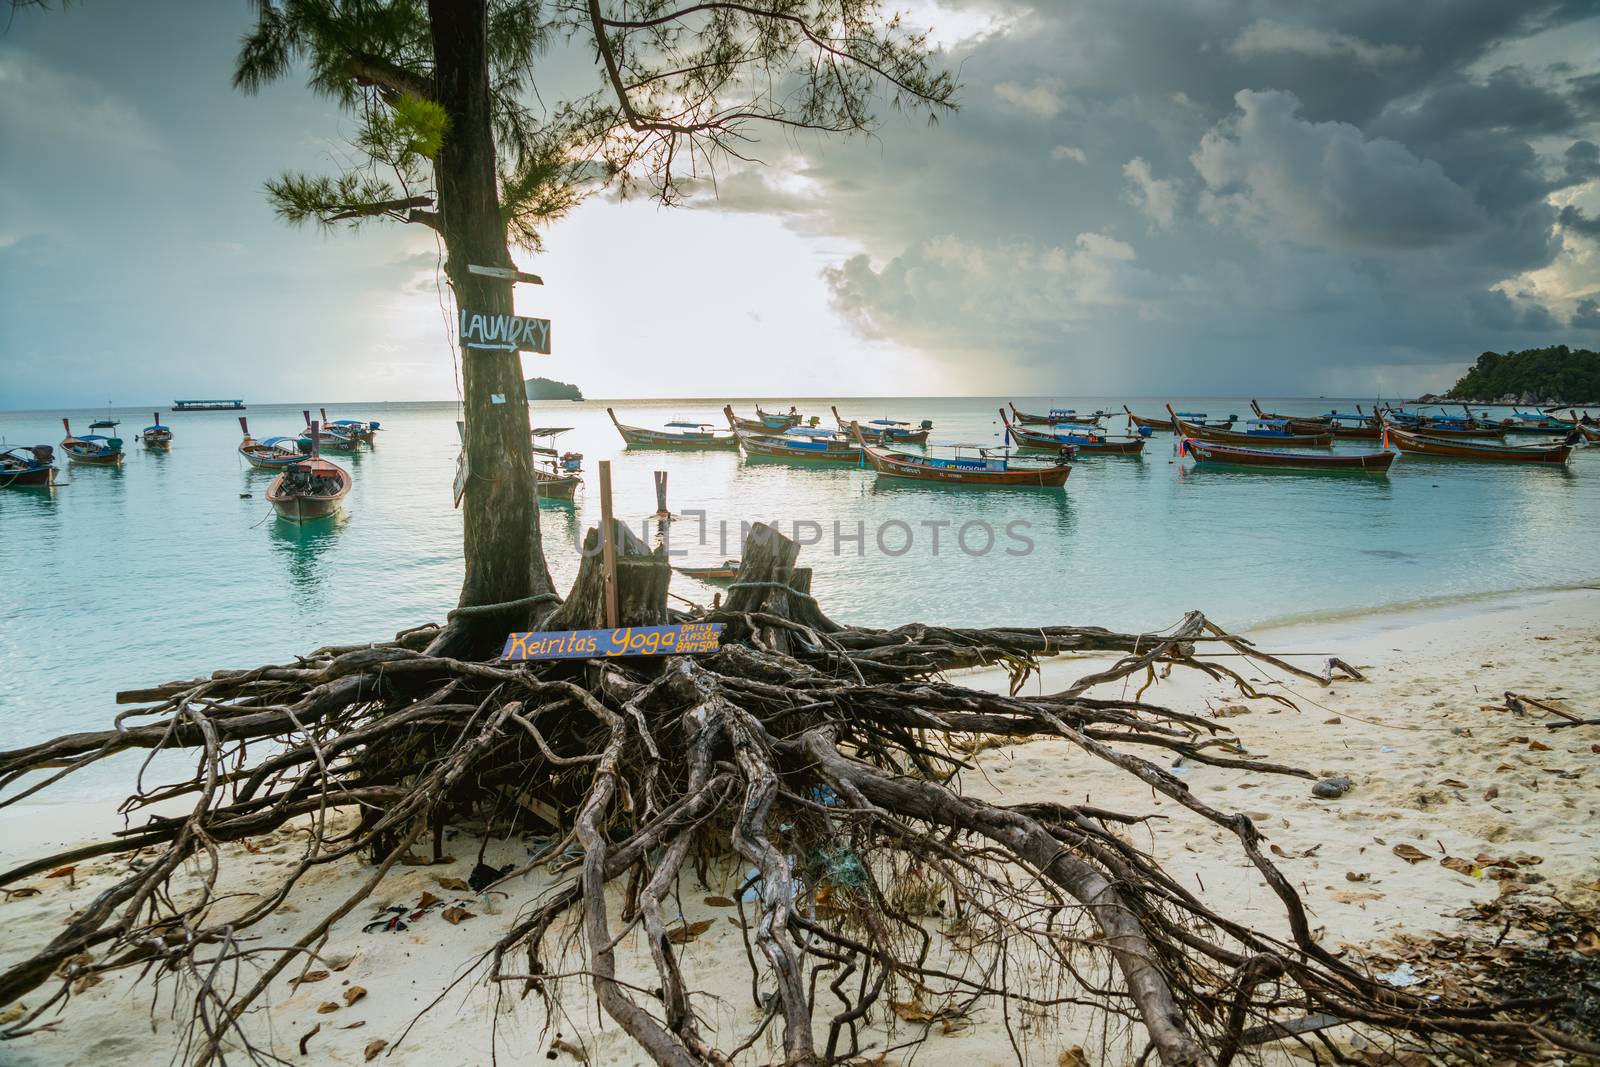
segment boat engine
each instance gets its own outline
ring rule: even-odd
[[[925,430],[931,430],[934,425],[932,421],[928,419],[923,419],[920,424],[920,429]]]
[[[54,451],[52,446],[46,445],[34,445],[30,449],[36,461],[41,464],[48,464],[52,462],[54,458]]]

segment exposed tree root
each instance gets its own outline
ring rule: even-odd
[[[1,806],[123,749],[194,749],[194,777],[133,795],[129,811],[188,797],[188,814],[155,816],[107,841],[36,859],[0,875],[0,886],[89,857],[140,851],[153,859],[99,896],[40,951],[0,972],[0,1005],[48,985],[54,992],[3,1033],[22,1036],[87,973],[137,967],[154,980],[176,976],[192,1001],[192,1063],[209,1063],[226,1045],[251,1050],[239,1020],[283,971],[301,962],[413,844],[471,812],[514,825],[517,805],[554,813],[564,838],[539,861],[572,874],[532,910],[515,917],[475,975],[550,998],[561,995],[549,959],[560,919],[580,916],[587,975],[600,1005],[657,1064],[727,1064],[758,1035],[707,1032],[696,1014],[663,906],[683,878],[724,861],[752,870],[751,991],[791,1065],[839,1063],[861,1055],[866,1032],[904,1000],[1090,1005],[1138,1024],[1163,1065],[1229,1064],[1262,1025],[1321,1014],[1468,1061],[1559,1048],[1594,1056],[1600,1049],[1510,1005],[1429,1002],[1390,988],[1316,944],[1299,896],[1266,854],[1251,819],[1212,808],[1151,757],[1310,777],[1307,772],[1250,757],[1217,722],[1142,701],[1085,698],[1091,685],[1189,667],[1271,700],[1200,649],[1221,646],[1323,685],[1327,678],[1289,666],[1190,613],[1171,634],[1138,635],[1071,627],[968,630],[918,625],[884,631],[842,626],[820,612],[789,540],[757,527],[724,610],[724,647],[706,657],[516,664],[438,654],[474,644],[470,612],[379,645],[324,648],[291,664],[228,672],[119,695],[144,707],[120,714],[112,730],[74,734],[0,755]],[[1062,738],[1226,831],[1278,897],[1290,937],[1274,937],[1206,906],[1121,831],[1142,818],[1082,804],[993,804],[962,795],[959,778],[980,739]],[[379,865],[372,879],[264,965],[247,932],[278,910],[307,871],[361,852]],[[239,911],[218,906],[219,843],[263,834],[294,820],[307,825],[304,851],[271,894]],[[667,561],[620,530],[624,613],[630,623],[666,622]],[[1048,697],[1017,696],[1042,655],[1088,651],[1119,653],[1118,663]],[[597,557],[590,557],[550,624],[582,628],[601,617]],[[617,980],[615,949],[634,926],[646,937],[659,988],[653,997]],[[927,917],[930,899],[984,967],[956,972],[939,966]],[[999,696],[943,680],[941,672],[978,663],[1009,668],[1013,695]],[[1019,951],[1049,962],[1057,976],[1038,989],[1007,971]],[[185,865],[202,871],[202,891],[181,905],[168,888]],[[611,887],[625,887],[620,929],[606,910]],[[1329,1059],[1335,1047],[1305,1033],[1291,1038]]]

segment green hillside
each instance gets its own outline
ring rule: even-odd
[[[584,400],[581,390],[575,385],[540,377],[526,380],[525,387],[527,399],[531,401],[546,400]]]
[[[1600,402],[1600,352],[1558,346],[1503,353],[1486,352],[1479,356],[1475,364],[1446,394],[1449,398],[1486,403],[1555,404],[1588,404]]]

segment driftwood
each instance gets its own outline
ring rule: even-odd
[[[881,631],[838,624],[822,612],[790,540],[757,526],[725,606],[705,618],[724,624],[724,646],[707,657],[516,664],[435,654],[439,628],[416,628],[383,645],[325,647],[294,662],[130,691],[112,730],[76,733],[0,754],[0,805],[10,804],[120,750],[190,748],[200,755],[194,778],[135,793],[128,810],[188,797],[188,814],[154,816],[109,840],[34,859],[0,874],[0,887],[85,858],[143,850],[147,861],[71,918],[46,948],[0,972],[0,1006],[43,990],[0,1036],[22,1037],[72,997],[73,981],[89,973],[137,967],[149,981],[179,980],[190,1003],[196,1065],[238,1045],[262,1062],[238,1021],[276,978],[363,900],[412,845],[470,812],[498,819],[513,804],[554,820],[565,835],[545,861],[572,876],[534,909],[513,917],[476,975],[559,998],[548,959],[562,917],[579,916],[588,976],[601,1007],[659,1065],[728,1064],[756,1035],[706,1033],[693,1007],[663,906],[682,881],[720,858],[758,872],[749,930],[751,978],[790,1065],[841,1063],[860,1056],[895,995],[1047,1006],[1069,1001],[1138,1023],[1157,1062],[1170,1065],[1226,1064],[1264,1035],[1279,1033],[1324,1056],[1335,1047],[1292,1021],[1308,1018],[1358,1025],[1366,1038],[1470,1058],[1559,1048],[1593,1056],[1600,1047],[1547,1024],[1550,1007],[1438,1002],[1389,988],[1317,944],[1298,893],[1274,865],[1249,817],[1213,808],[1162,766],[1172,759],[1311,778],[1307,771],[1246,757],[1219,722],[1133,698],[1088,698],[1091,685],[1189,667],[1256,694],[1244,676],[1204,656],[1213,647],[1326,684],[1192,614],[1168,635],[1127,634],[1091,627],[963,629],[916,625]],[[1082,803],[994,804],[962,795],[959,777],[980,742],[1039,737],[1063,739],[1225,831],[1277,896],[1289,937],[1270,936],[1208,906],[1119,831],[1143,818]],[[954,910],[970,946],[1000,960],[1025,950],[1051,961],[1058,976],[1038,990],[1001,967],[953,975],[933,962],[925,920],[896,894],[895,874],[912,868]],[[377,865],[372,877],[293,946],[248,949],[250,970],[243,942],[312,868],[361,856]],[[294,822],[305,828],[306,849],[271,894],[222,920],[213,886],[227,843]],[[684,619],[666,606],[667,560],[618,527],[619,599],[627,626]],[[1051,696],[1017,696],[1042,655],[1113,652],[1118,662]],[[569,597],[547,613],[542,628],[592,628],[604,617],[599,552],[588,553]],[[615,950],[630,926],[643,931],[660,984],[654,997],[617,980]],[[993,695],[945,679],[942,672],[979,663],[1010,669],[1012,695]],[[207,874],[196,898],[166,891],[186,863]],[[613,926],[605,895],[626,886],[625,928]],[[329,808],[360,813],[345,823],[326,818]]]

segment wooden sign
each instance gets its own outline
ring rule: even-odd
[[[513,662],[539,660],[661,655],[689,655],[713,652],[719,647],[722,623],[691,623],[678,625],[589,630],[513,633],[508,636],[500,659]]]
[[[525,351],[550,355],[550,320],[513,315],[479,313],[462,307],[459,313],[459,342],[467,348],[509,351]]]
[[[471,274],[490,277],[501,280],[540,285],[544,284],[542,278],[533,274],[519,271],[513,268],[469,264],[468,269]]]

